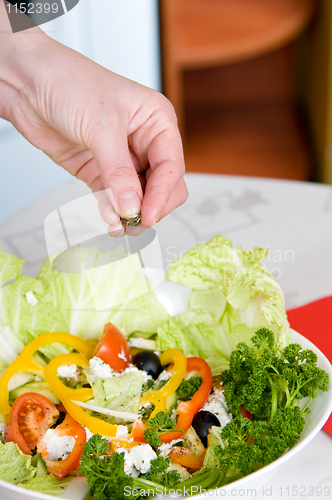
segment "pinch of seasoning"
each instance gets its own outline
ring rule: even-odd
[[[127,226],[135,227],[139,225],[141,221],[141,212],[138,212],[136,216],[132,217],[125,218],[121,217],[120,218],[121,223]]]

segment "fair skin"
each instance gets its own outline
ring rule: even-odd
[[[19,132],[32,144],[43,151],[56,163],[88,185],[96,195],[102,217],[109,225],[109,232],[112,236],[139,235],[145,227],[149,228],[187,200],[188,195],[183,176],[185,171],[182,144],[173,107],[162,94],[118,75],[98,65],[84,56],[53,40],[37,27],[18,33],[12,33],[3,2],[0,1],[0,117],[10,121]],[[119,216],[126,218],[134,215],[141,209],[141,226],[132,228],[121,223]]]

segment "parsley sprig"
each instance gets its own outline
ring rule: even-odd
[[[148,444],[157,449],[162,444],[161,439],[161,435],[165,434],[169,432],[182,432],[174,429],[175,425],[176,425],[173,419],[162,411],[160,411],[154,417],[149,420],[147,428],[144,433],[144,437]]]
[[[87,442],[84,449],[81,460],[80,472],[86,476],[91,494],[95,500],[109,500],[111,499],[122,500],[128,499],[133,500],[139,497],[145,497],[153,492],[156,494],[172,491],[172,487],[176,485],[179,492],[186,491],[193,486],[201,486],[207,488],[212,488],[218,485],[224,474],[220,469],[212,469],[200,475],[196,475],[186,481],[179,483],[180,477],[177,471],[173,470],[168,470],[170,463],[169,457],[164,458],[160,456],[156,459],[152,460],[150,469],[147,475],[136,478],[128,476],[124,470],[124,453],[114,453],[108,456],[109,450],[109,445],[108,440],[95,433]]]

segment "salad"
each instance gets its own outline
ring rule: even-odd
[[[171,264],[166,275],[168,281],[191,288],[187,312],[175,317],[170,316],[151,290],[135,258],[118,260],[120,251],[105,253],[93,248],[71,250],[57,260],[67,272],[58,272],[47,259],[35,279],[21,275],[23,260],[0,251],[0,432],[0,478],[24,488],[60,496],[75,476],[85,477],[90,491],[82,489],[82,498],[98,500],[147,497],[173,490],[186,494],[223,486],[253,472],[275,460],[299,441],[312,398],[320,391],[327,391],[328,375],[318,367],[316,354],[292,342],[281,289],[261,263],[268,251],[257,247],[252,251],[244,251],[220,235],[204,244],[199,245]],[[95,310],[101,296],[115,297],[114,307]],[[89,272],[70,272],[78,263],[88,263]]]

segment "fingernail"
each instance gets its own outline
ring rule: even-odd
[[[143,233],[146,229],[146,227],[142,226],[134,227],[126,226],[126,231],[128,235],[133,236],[137,236]]]
[[[123,235],[125,232],[123,227],[122,224],[115,224],[117,225],[109,226],[108,231],[110,236],[114,237],[118,237]]]
[[[136,215],[141,209],[141,200],[137,192],[131,191],[127,191],[120,194],[117,200],[120,213],[121,217],[132,217]]]

